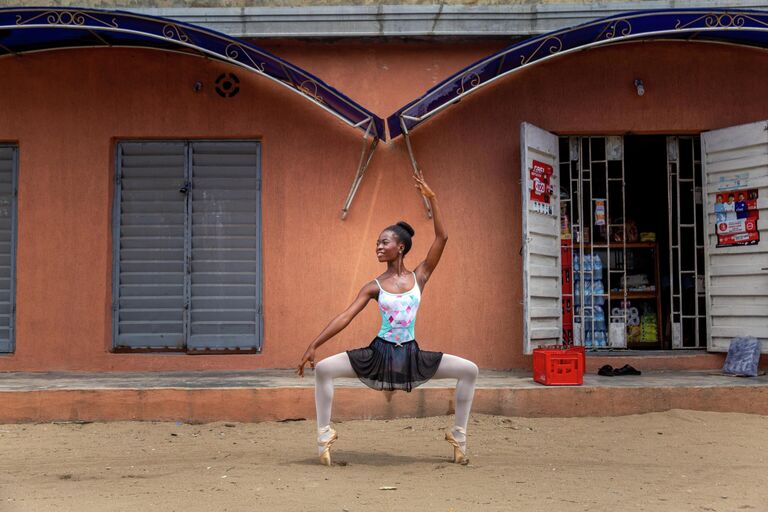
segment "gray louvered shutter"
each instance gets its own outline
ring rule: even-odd
[[[189,349],[259,349],[261,340],[260,231],[260,147],[258,142],[198,142],[192,143],[191,254],[191,296]]]
[[[0,146],[0,353],[14,352],[15,296],[15,251],[16,229],[16,190],[17,148],[13,146]]]
[[[186,183],[186,145],[182,142],[132,142],[120,144],[118,148],[118,174],[116,209],[114,217],[116,249],[115,260],[115,285],[114,338],[116,347],[145,348],[183,348],[185,337],[185,260],[187,195],[180,191]]]

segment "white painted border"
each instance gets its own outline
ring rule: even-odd
[[[720,0],[701,0],[684,4],[675,0],[648,0],[644,1],[599,3],[567,3],[499,5],[362,5],[271,7],[228,7],[120,8],[125,11],[155,16],[161,16],[223,32],[234,37],[266,38],[273,37],[342,37],[473,36],[502,36],[525,37],[542,34],[630,11],[681,8],[699,8],[766,9],[766,3],[752,0],[735,0],[728,2]]]

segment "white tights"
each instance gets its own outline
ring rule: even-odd
[[[433,379],[457,379],[455,398],[455,426],[453,430],[454,437],[464,448],[466,441],[465,434],[474,393],[475,385],[478,373],[478,367],[471,361],[452,355],[444,354]],[[319,441],[324,441],[326,436],[330,436],[329,429],[334,391],[333,378],[355,378],[356,374],[353,369],[346,351],[326,358],[315,365],[315,396]]]

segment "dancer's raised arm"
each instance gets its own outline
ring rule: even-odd
[[[335,317],[307,348],[297,369],[297,374],[302,377],[304,376],[304,367],[308,362],[313,369],[315,366],[315,350],[328,340],[344,329],[367,304],[369,300],[376,297],[379,289],[377,284],[373,281],[368,283],[362,288],[353,302],[347,309]]]
[[[429,200],[433,215],[435,238],[429,250],[425,260],[418,265],[415,271],[421,288],[428,281],[432,273],[439,262],[448,239],[447,232],[443,224],[443,217],[434,192],[430,188],[423,179],[413,176],[416,183],[415,187],[419,189],[423,196]]]

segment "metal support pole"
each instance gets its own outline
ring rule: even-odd
[[[379,140],[378,136],[373,137],[370,144],[367,144],[367,138],[374,121],[371,121],[363,137],[363,145],[360,160],[351,188],[341,211],[341,219],[345,220],[348,214],[352,202],[362,180],[365,172],[372,159]]]
[[[414,175],[423,180],[423,175],[416,162],[407,128],[404,121],[403,117],[400,117],[400,122],[412,166]],[[430,204],[426,197],[422,196],[422,199],[425,206],[428,218],[432,219],[432,212]]]

